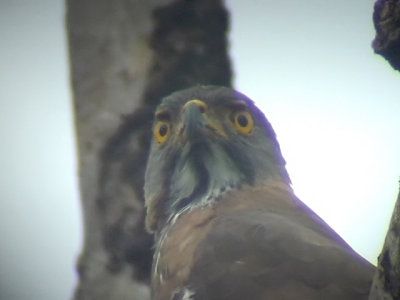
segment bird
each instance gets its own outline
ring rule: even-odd
[[[146,229],[154,234],[154,253],[151,278],[151,296],[153,300],[168,300],[189,299],[206,300],[317,299],[367,299],[374,273],[376,268],[352,249],[333,229],[299,199],[294,193],[276,135],[270,123],[253,101],[243,94],[229,87],[197,85],[171,94],[163,99],[155,111],[151,145],[145,175],[144,191],[146,211]]]

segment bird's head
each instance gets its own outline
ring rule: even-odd
[[[290,182],[275,134],[271,126],[263,114],[249,98],[229,88],[210,86],[199,86],[174,93],[163,100],[156,110],[153,128],[153,138],[145,178],[145,195],[147,210],[146,224],[150,231],[158,230],[171,218],[185,210],[195,206],[211,204],[222,194],[231,189],[239,188],[243,185],[253,185],[272,179]]]

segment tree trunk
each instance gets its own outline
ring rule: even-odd
[[[153,239],[144,229],[143,184],[145,167],[151,133],[151,126],[153,110],[162,97],[176,90],[199,84],[231,85],[231,70],[227,52],[228,15],[221,0],[149,0],[145,1],[125,0],[67,0],[67,21],[79,159],[80,188],[84,221],[84,248],[79,261],[78,271],[80,281],[75,294],[75,299],[117,300],[121,299],[149,299],[149,279],[152,256],[151,250]]]
[[[400,299],[400,191],[399,193],[385,240],[383,248],[378,258],[378,262],[377,271],[374,277],[369,300],[395,300]],[[379,0],[375,2],[373,18],[376,31],[376,36],[372,44],[375,52],[383,56],[391,65],[395,70],[400,71],[400,0]]]
[[[383,248],[378,258],[378,266],[373,282],[370,295],[368,300],[396,300],[400,299],[400,193],[399,193],[385,240]]]
[[[373,18],[376,31],[376,36],[373,42],[373,47],[375,52],[383,56],[392,66],[395,70],[400,71],[400,0],[379,0],[375,2]]]

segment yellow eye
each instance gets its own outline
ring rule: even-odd
[[[161,144],[165,143],[168,139],[170,135],[170,129],[171,131],[170,124],[168,121],[158,121],[155,126],[154,129],[154,136],[156,140],[159,144]]]
[[[251,134],[254,128],[254,121],[251,115],[248,111],[244,110],[236,111],[233,115],[233,123],[236,129],[240,132],[244,134]]]

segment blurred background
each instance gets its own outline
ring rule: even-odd
[[[262,109],[274,127],[281,145],[296,194],[334,228],[355,250],[374,263],[382,245],[397,194],[400,171],[400,73],[396,72],[380,57],[374,54],[370,45],[374,35],[372,17],[374,0],[332,0],[328,1],[312,0],[253,1],[227,0],[227,6],[231,11],[231,56],[235,73],[234,86],[255,101]],[[75,264],[82,245],[82,223],[79,199],[76,154],[65,26],[65,5],[63,0],[1,0],[0,5],[0,272],[0,298],[9,300],[70,299],[76,282]]]

